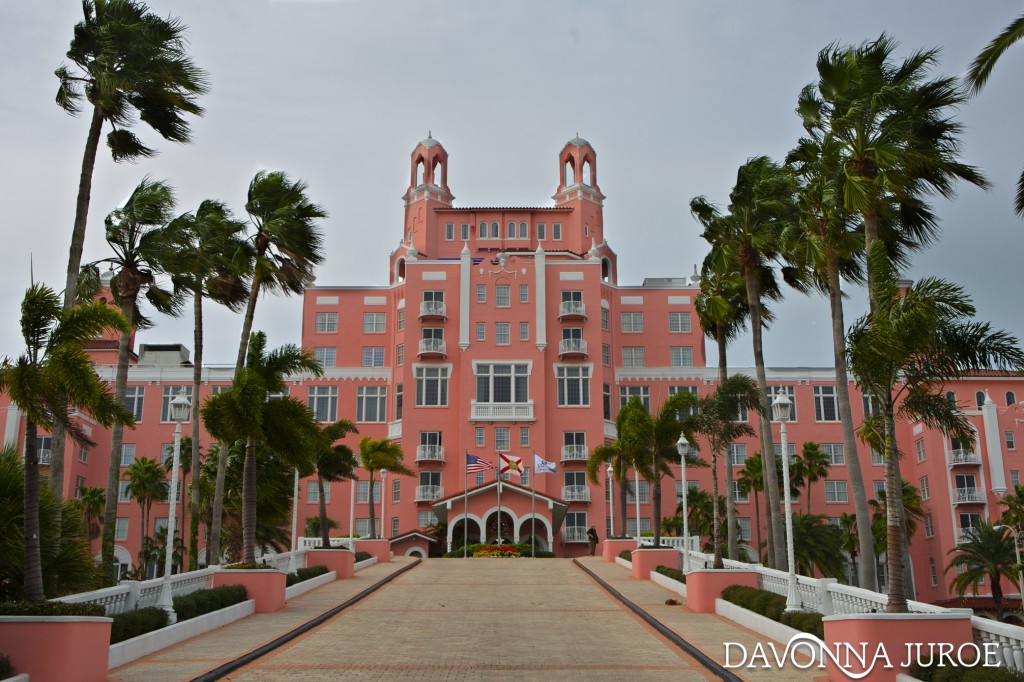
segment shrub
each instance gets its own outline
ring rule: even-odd
[[[310,567],[298,569],[295,573],[288,574],[286,581],[287,586],[291,586],[327,573],[329,572],[327,567],[322,565],[318,565]]]
[[[198,590],[185,595],[173,598],[173,606],[179,622],[212,612],[244,601],[248,598],[245,587],[240,585],[230,585],[204,590]]]
[[[373,555],[367,552],[363,551],[356,551],[354,558],[356,563],[370,559]]]
[[[277,570],[275,567],[270,565],[257,563],[237,563],[229,565],[223,567],[223,570]]]
[[[24,601],[20,602],[10,602],[0,603],[0,616],[83,616],[102,617],[106,615],[105,607],[99,604],[83,603],[71,603],[44,601]]]
[[[722,598],[741,607],[798,630],[816,635],[820,638],[824,638],[822,615],[817,613],[811,612],[784,613],[786,602],[786,597],[763,590],[741,585],[734,585],[723,589]]]
[[[619,554],[619,558],[623,559],[630,562],[632,561],[632,550],[622,550]]]
[[[820,639],[824,639],[823,616],[820,614],[812,612],[797,612],[795,613],[783,613],[779,621],[783,624],[798,630],[813,634]]]
[[[519,548],[511,545],[484,545],[478,549],[472,554],[473,558],[497,557],[502,558],[516,558],[521,556]]]
[[[112,615],[113,622],[111,628],[110,643],[114,644],[166,627],[168,623],[168,613],[159,607],[148,607],[131,611]]]
[[[6,679],[14,676],[14,669],[10,662],[9,658],[5,655],[0,654],[0,679]]]
[[[681,583],[686,583],[686,575],[678,569],[660,565],[656,567],[655,571]]]

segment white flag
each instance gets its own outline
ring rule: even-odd
[[[534,457],[534,466],[536,474],[553,473],[557,473],[556,463],[546,461],[535,454]]]

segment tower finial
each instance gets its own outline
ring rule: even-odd
[[[432,139],[432,131],[428,129],[428,139]]]

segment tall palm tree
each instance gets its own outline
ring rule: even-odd
[[[373,498],[374,480],[375,471],[382,470],[399,475],[411,476],[416,475],[403,464],[404,457],[401,447],[387,438],[376,440],[364,436],[359,443],[360,466],[368,472],[369,519],[371,539],[377,539],[375,520],[375,506]],[[386,491],[382,489],[380,493],[384,495]],[[381,519],[382,525],[385,519]]]
[[[83,514],[86,538],[91,541],[99,537],[105,504],[105,491],[101,487],[86,487],[79,488],[78,502]]]
[[[68,417],[68,405],[89,414],[106,428],[116,421],[132,424],[132,415],[123,408],[123,402],[108,393],[106,384],[99,380],[83,347],[105,330],[125,331],[128,327],[126,320],[116,311],[100,303],[92,303],[64,309],[57,294],[47,287],[33,284],[27,291],[21,307],[21,330],[27,349],[15,359],[5,357],[0,365],[0,391],[7,391],[13,404],[26,416],[24,464],[24,597],[29,600],[41,600],[44,595],[40,547],[40,511],[39,464],[37,441],[39,428],[50,429],[57,423],[62,423],[66,433],[77,443],[93,444],[82,426]]]
[[[973,94],[979,93],[986,83],[997,61],[1009,47],[1024,38],[1024,13],[1008,25],[997,37],[993,39],[973,61],[966,77],[966,81]],[[1024,217],[1024,172],[1021,173],[1017,186],[1014,209],[1019,217]]]
[[[948,554],[955,554],[946,568],[945,574],[954,569],[958,571],[951,583],[951,587],[962,597],[969,588],[975,596],[978,592],[978,586],[988,577],[996,612],[996,619],[1001,622],[1003,618],[1003,593],[1001,581],[1005,577],[1013,586],[1018,582],[1018,567],[1013,539],[1006,527],[998,526],[982,521],[968,542],[962,543],[950,550]]]
[[[191,491],[191,483],[188,478],[192,471],[192,461],[186,457],[180,457],[179,462],[180,476],[180,489],[187,492]],[[173,467],[173,445],[164,449],[162,463],[165,471],[171,472]],[[176,533],[183,535],[185,527],[186,505],[183,503],[179,505],[181,517],[176,526]],[[180,444],[180,453],[188,452],[192,450],[193,439],[188,436],[182,436]],[[194,422],[200,421],[194,418]]]
[[[793,539],[796,570],[798,574],[813,577],[815,568],[825,577],[838,578],[843,575],[843,561],[842,554],[843,534],[840,528],[830,524],[826,516],[796,513],[793,517]]]
[[[128,483],[127,492],[130,497],[136,500],[141,512],[140,537],[140,549],[145,543],[145,539],[149,535],[150,515],[154,502],[166,500],[168,492],[166,487],[167,479],[167,472],[159,461],[141,457],[134,460],[125,472],[123,477]],[[146,566],[146,554],[140,551],[140,574],[145,576]]]
[[[1007,508],[1002,511],[1000,522],[1004,525],[1011,526],[1019,529],[1024,528],[1024,486],[1018,485],[1014,487],[1013,492],[1005,495],[998,503]]]
[[[182,301],[160,283],[160,277],[165,271],[164,264],[172,251],[163,228],[171,216],[174,206],[174,194],[170,185],[145,178],[138,185],[123,206],[111,212],[105,219],[106,240],[114,252],[113,256],[97,262],[108,264],[115,273],[109,282],[112,296],[131,328],[120,333],[114,391],[114,399],[123,404],[127,385],[132,329],[146,329],[152,323],[139,312],[140,297],[144,297],[154,309],[164,314],[178,315]],[[111,451],[108,471],[102,552],[103,566],[113,566],[117,492],[124,423],[115,420],[111,434]]]
[[[875,310],[857,321],[849,332],[847,356],[850,368],[860,388],[878,398],[880,411],[866,420],[879,435],[886,464],[887,528],[887,559],[889,582],[887,612],[907,612],[907,606],[903,570],[904,522],[897,462],[899,449],[896,437],[896,419],[922,422],[926,427],[941,430],[972,448],[976,435],[966,417],[944,397],[944,383],[961,377],[968,372],[986,368],[1024,370],[1024,355],[1014,337],[987,324],[971,320],[976,310],[962,288],[939,279],[925,278],[902,291],[896,272],[887,259],[883,244],[877,242],[869,254],[870,269],[875,272]]]
[[[268,451],[291,467],[300,469],[300,473],[312,473],[315,454],[321,431],[305,404],[289,396],[268,400],[270,393],[284,393],[286,376],[299,372],[307,372],[319,377],[324,372],[308,350],[289,344],[272,351],[266,351],[266,334],[255,332],[250,342],[246,365],[233,382],[229,391],[213,396],[204,403],[200,412],[210,434],[223,442],[241,441],[246,443],[243,472],[242,499],[242,550],[245,564],[255,562],[257,507],[257,446]],[[214,519],[219,510],[213,509]]]
[[[762,315],[764,280],[773,263],[782,260],[782,233],[795,220],[794,181],[790,172],[765,156],[752,158],[739,169],[736,183],[731,193],[727,213],[723,213],[704,197],[696,197],[690,201],[691,212],[704,228],[702,237],[711,244],[710,258],[716,270],[738,269],[743,275],[747,298],[757,380],[764,402],[768,393],[762,342]],[[768,405],[764,404],[759,412],[761,446],[765,461],[766,493],[771,511],[769,515],[769,544],[773,550],[770,563],[773,567],[785,566],[785,547],[781,515],[776,513],[779,508],[778,487],[773,464],[774,458]],[[792,271],[783,267],[784,277]]]
[[[903,546],[904,578],[907,593],[911,599],[915,598],[916,592],[909,548],[918,527],[918,523],[924,519],[925,515],[922,498],[918,489],[910,483],[901,479],[903,513],[902,518],[905,542]],[[870,504],[872,511],[871,529],[874,540],[874,550],[876,555],[886,551],[887,535],[887,505],[885,492],[883,489]]]
[[[720,495],[717,499],[718,503],[716,510],[712,501],[714,498],[711,493],[698,488],[689,490],[687,502],[687,519],[690,532],[698,536],[711,538],[716,532],[715,527],[715,518],[721,519],[725,512],[725,497]],[[714,541],[710,541],[704,545],[705,550],[713,550]],[[681,503],[677,507],[676,514],[680,516],[683,512]],[[724,529],[719,521],[717,533],[721,535]]]
[[[605,443],[596,447],[591,451],[587,464],[587,477],[593,485],[600,485],[599,476],[608,464],[612,467],[612,477],[618,485],[620,530],[619,537],[627,537],[627,522],[626,509],[628,494],[632,488],[629,479],[629,472],[634,466],[634,453],[624,448],[619,439],[610,443]],[[616,416],[616,433],[621,434],[625,422],[631,414],[623,408]],[[610,532],[614,535],[614,529]]]
[[[857,526],[857,518],[855,514],[844,513],[840,514],[840,522],[839,526],[843,534],[842,539],[842,551],[846,553],[850,558],[851,564],[856,568],[860,541]],[[851,576],[853,586],[859,586],[858,577],[859,579],[858,571],[851,570]]]
[[[322,542],[321,546],[325,549],[330,548],[330,526],[328,522],[324,482],[334,482],[355,478],[355,470],[359,464],[351,448],[345,444],[336,442],[350,433],[359,433],[355,424],[348,420],[340,420],[321,429],[323,438],[318,448],[315,466],[317,479],[319,504],[318,527]]]
[[[205,200],[194,213],[186,213],[171,221],[167,227],[168,239],[173,246],[172,255],[167,265],[176,291],[185,296],[191,296],[193,305],[194,345],[192,400],[191,414],[197,414],[204,352],[203,301],[206,297],[237,313],[248,299],[248,276],[251,270],[251,245],[244,240],[245,224],[233,218],[231,211],[220,201]],[[189,543],[190,570],[198,568],[198,532],[199,500],[192,497]],[[200,421],[192,419],[191,470],[199,471]],[[211,540],[211,549],[215,555],[219,553],[219,524]]]
[[[742,494],[748,495],[753,491],[755,507],[755,520],[757,539],[757,552],[760,557],[763,545],[760,516],[759,493],[764,491],[763,462],[759,452],[747,457],[743,468],[738,473],[738,479],[739,489]]]
[[[811,485],[826,478],[830,471],[831,466],[829,457],[823,451],[819,443],[807,440],[802,447],[801,456],[796,460],[793,474],[794,478],[799,478],[806,486],[806,512],[810,513]]]

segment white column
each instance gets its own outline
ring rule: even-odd
[[[287,572],[290,573],[295,573],[298,567],[296,562],[297,544],[297,526],[298,506],[299,484],[299,471],[296,467],[294,471],[293,496],[292,524],[291,533],[291,549]],[[322,534],[325,529],[321,529]]]
[[[536,280],[536,312],[535,325],[536,345],[539,350],[543,350],[547,347],[546,332],[546,254],[539,244],[535,256]]]
[[[8,407],[4,436],[4,443],[17,446],[22,414],[12,402]]]
[[[996,406],[986,390],[986,398],[982,407],[983,426],[986,443],[986,454],[988,461],[991,478],[991,489],[997,495],[1001,496],[1007,492],[1007,488],[1001,443],[1002,443],[998,422]]]
[[[459,348],[464,351],[470,346],[470,317],[469,313],[471,304],[470,296],[472,291],[470,286],[472,262],[471,254],[467,242],[460,254],[460,295],[459,318]]]

